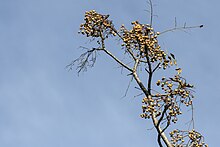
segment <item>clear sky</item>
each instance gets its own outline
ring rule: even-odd
[[[130,21],[139,20],[143,23],[148,23],[150,17],[145,10],[149,8],[145,0],[114,0],[108,1],[96,0],[0,0],[0,126],[0,147],[122,147],[144,147],[157,146],[154,130],[146,130],[152,128],[151,124],[139,117],[141,110],[141,98],[132,98],[138,91],[134,90],[134,85],[131,86],[126,98],[121,99],[126,90],[129,80],[125,73],[121,73],[116,64],[100,53],[96,66],[78,77],[76,71],[66,71],[65,66],[80,55],[79,45],[90,46],[87,39],[77,34],[79,26],[83,21],[84,11],[94,9],[101,13],[108,14],[118,28],[121,24],[130,25]],[[185,23],[189,25],[197,25],[204,24],[204,28],[191,30],[187,33],[181,32],[167,33],[159,38],[162,45],[169,51],[175,53],[179,64],[183,69],[183,74],[190,82],[195,84],[196,88],[195,110],[196,128],[205,136],[206,142],[212,147],[219,146],[219,104],[220,79],[219,58],[220,51],[219,46],[220,23],[219,16],[220,12],[218,0],[154,0],[154,12],[159,16],[154,19],[155,30],[160,31],[174,27],[174,20],[176,16],[179,27]],[[111,45],[113,51],[117,52],[121,51],[115,44]]]

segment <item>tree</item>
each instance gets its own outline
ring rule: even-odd
[[[182,147],[186,146],[195,147],[209,146],[204,143],[204,137],[199,132],[194,129],[193,108],[193,98],[194,86],[188,82],[181,74],[182,70],[178,65],[174,54],[165,52],[159,44],[158,36],[171,31],[180,30],[184,30],[194,28],[202,28],[204,25],[196,26],[189,26],[176,27],[160,32],[155,31],[152,24],[153,16],[152,2],[149,0],[150,8],[150,24],[143,24],[138,21],[132,21],[132,29],[128,30],[123,24],[118,31],[114,26],[113,22],[109,19],[109,15],[98,14],[95,10],[87,11],[84,18],[85,22],[81,24],[79,33],[97,42],[97,46],[90,49],[85,47],[81,47],[87,51],[82,53],[80,57],[70,63],[67,67],[71,69],[76,63],[78,72],[79,73],[87,70],[87,67],[93,67],[96,61],[96,56],[97,52],[103,52],[128,72],[128,76],[135,80],[139,88],[144,96],[142,102],[142,108],[143,112],[140,116],[145,119],[148,119],[152,121],[157,133],[157,141],[160,147],[164,144],[168,147],[174,147],[172,146]],[[183,114],[184,107],[191,107],[192,115],[190,122],[190,126],[188,130],[175,129],[167,134],[167,129],[178,122],[178,117]],[[109,49],[106,46],[106,42],[110,37],[117,37],[120,41],[122,49],[126,56],[126,60],[123,60],[111,53]],[[153,83],[152,76],[159,70],[167,71],[168,69],[176,72],[173,76],[163,77],[155,83],[158,87],[155,89],[151,88]],[[147,77],[147,81],[145,84],[141,78],[142,77]]]

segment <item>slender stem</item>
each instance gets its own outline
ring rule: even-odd
[[[202,28],[203,26],[204,25],[201,25],[197,26],[191,26],[187,27],[187,26],[180,27],[176,27],[163,31],[159,33],[162,34],[169,32],[172,32],[178,30],[183,30],[197,28]]]
[[[111,57],[122,66],[131,72],[133,71],[132,68],[131,68],[118,59],[117,57],[112,54],[112,53],[105,49],[103,49],[105,53],[106,53]]]
[[[102,48],[104,51],[106,53],[111,57],[117,62],[125,68],[131,72],[133,71],[133,70],[120,60],[109,51],[105,48],[105,44],[104,40],[105,40],[103,36],[102,32],[99,33],[101,33],[100,38],[101,36],[101,42]]]
[[[133,74],[134,78],[141,89],[147,97],[149,96],[149,92],[145,87],[143,83],[141,81],[137,74],[137,67],[139,63],[139,59],[137,59],[136,58],[135,63],[133,70]]]
[[[160,64],[159,62],[155,68],[154,68],[152,72],[155,72],[158,68],[160,65]]]
[[[148,53],[148,49],[146,45],[145,46],[145,52],[148,66],[148,75],[149,73],[148,82],[148,89],[150,95],[151,93],[151,83],[153,74],[151,65]]]
[[[153,20],[153,5],[151,0],[149,0],[150,8],[150,25],[152,28]]]

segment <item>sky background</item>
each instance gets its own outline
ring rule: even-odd
[[[90,69],[78,77],[75,70],[68,72],[65,66],[82,53],[78,47],[82,45],[87,47],[91,46],[86,38],[77,34],[80,25],[83,21],[84,11],[94,9],[99,13],[108,14],[118,28],[122,23],[129,27],[131,21],[138,20],[143,23],[149,23],[149,14],[145,11],[148,7],[145,0],[113,0],[109,1],[91,0],[0,0],[0,120],[0,147],[7,147],[126,147],[152,147],[157,146],[154,130],[146,130],[152,128],[151,123],[140,118],[141,108],[141,97],[133,98],[138,92],[132,85],[126,97],[122,99],[130,79],[126,76],[126,72],[121,73],[119,66],[101,53],[94,68]],[[186,33],[182,32],[167,33],[159,37],[161,46],[175,54],[179,64],[183,69],[183,75],[196,86],[195,115],[196,129],[204,134],[206,142],[212,147],[219,146],[219,120],[219,94],[220,88],[219,47],[220,21],[219,16],[220,12],[218,0],[154,0],[154,12],[159,16],[154,18],[155,31],[161,31],[174,27],[174,20],[176,16],[178,26],[182,26],[186,22],[189,26],[204,24],[204,28],[190,30]],[[109,45],[116,54],[121,50],[113,43]],[[188,126],[180,125],[184,128]]]

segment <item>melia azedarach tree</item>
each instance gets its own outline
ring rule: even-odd
[[[183,113],[182,110],[186,110],[181,107],[191,107],[190,111],[193,111],[193,85],[188,83],[185,78],[181,76],[182,69],[178,67],[174,54],[165,52],[158,43],[158,36],[166,32],[170,31],[187,29],[199,27],[203,27],[203,25],[190,27],[182,26],[184,27],[177,27],[161,32],[157,32],[153,29],[152,22],[153,14],[151,14],[150,24],[143,24],[138,21],[131,22],[132,29],[128,30],[123,24],[118,31],[114,26],[113,22],[109,19],[109,15],[98,14],[95,10],[86,11],[85,14],[84,23],[81,24],[79,33],[93,40],[97,41],[97,46],[90,49],[83,47],[87,51],[67,66],[71,69],[76,63],[78,72],[82,72],[87,70],[87,67],[91,67],[95,64],[97,52],[102,52],[118,63],[122,67],[128,71],[128,76],[131,76],[136,82],[144,96],[142,102],[142,108],[143,112],[140,116],[145,119],[151,120],[157,133],[157,141],[160,147],[162,147],[164,144],[168,147],[207,147],[208,145],[204,143],[204,137],[199,132],[194,129],[194,121],[192,116],[190,129],[185,130],[175,129],[167,134],[167,129],[174,124],[178,122],[178,117]],[[110,37],[117,37],[120,41],[122,50],[117,50],[125,53],[123,60],[111,53],[109,48],[105,45]],[[163,77],[155,83],[158,87],[158,90],[152,89],[152,78],[155,72],[159,70],[167,70],[167,69],[175,71],[173,76],[167,77]],[[147,77],[147,79],[143,81],[142,77]],[[127,59],[125,63],[125,56]]]

